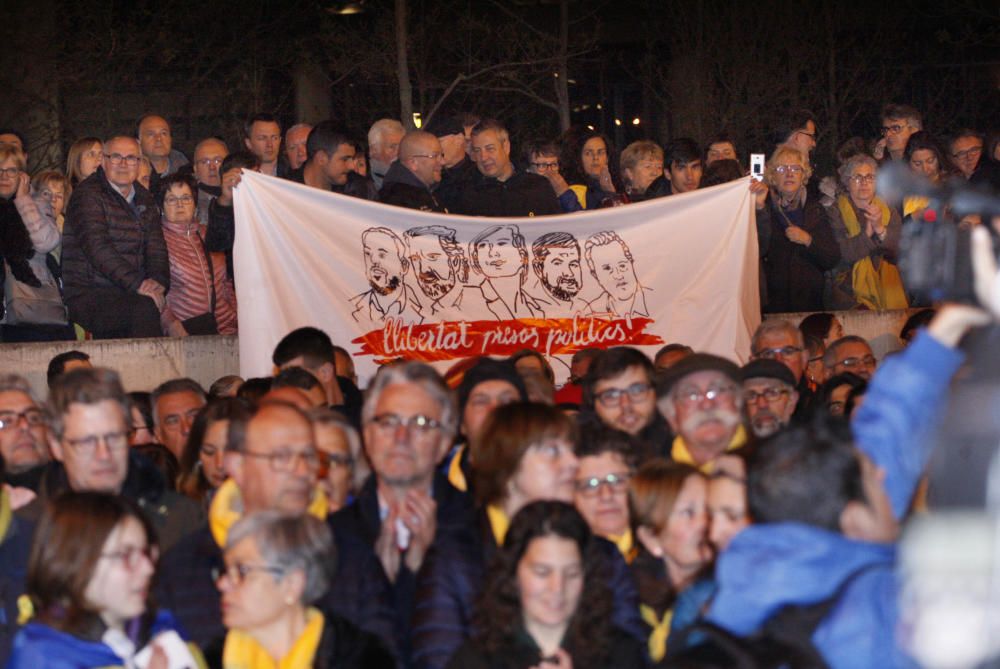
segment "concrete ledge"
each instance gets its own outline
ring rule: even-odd
[[[207,387],[221,376],[239,373],[239,350],[237,336],[211,336],[204,337],[168,338],[20,344],[0,344],[0,371],[24,375],[42,398],[47,395],[46,372],[49,360],[58,353],[75,349],[89,353],[95,365],[109,367],[118,370],[128,391],[149,391],[167,379],[188,376]],[[851,311],[837,313],[847,334],[856,334],[869,340],[878,359],[901,346],[897,335],[911,311],[890,311],[884,312]],[[766,319],[785,319],[798,324],[808,313],[767,315]]]

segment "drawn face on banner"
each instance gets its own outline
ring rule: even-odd
[[[496,229],[474,242],[472,250],[478,266],[484,275],[488,278],[500,278],[514,276],[521,272],[524,267],[524,253],[515,240],[514,228],[510,226],[498,226]]]
[[[569,248],[561,247],[550,248],[543,261],[541,279],[546,290],[560,301],[571,301],[578,293],[582,285],[582,275],[579,248],[575,246]]]
[[[455,286],[456,276],[450,257],[442,247],[440,239],[435,235],[422,235],[407,238],[410,251],[409,255],[419,287],[424,294],[433,299],[437,299],[448,293]]]
[[[402,242],[388,230],[369,229],[363,237],[363,247],[366,277],[372,289],[382,295],[389,295],[401,287],[403,275],[407,268],[407,261],[403,258],[402,249]]]
[[[596,279],[602,288],[611,296],[618,301],[625,302],[632,299],[636,292],[638,283],[632,261],[627,257],[624,246],[620,242],[612,241],[611,243],[595,246],[591,250],[591,258]]]

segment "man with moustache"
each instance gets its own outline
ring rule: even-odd
[[[547,318],[572,318],[574,314],[586,308],[587,304],[577,297],[582,285],[581,253],[578,242],[571,234],[564,232],[551,232],[543,235],[536,239],[532,246],[532,267],[536,280],[529,292],[534,300],[541,308]]]
[[[716,458],[746,443],[747,435],[742,420],[743,397],[739,367],[729,360],[709,354],[697,353],[682,360],[667,370],[657,381],[657,407],[676,435],[669,456],[677,462],[694,466],[709,474],[714,470]]]
[[[204,226],[208,226],[210,203],[222,194],[220,170],[222,163],[229,153],[228,148],[222,140],[214,137],[210,137],[199,142],[194,151],[194,174],[197,180],[198,193],[197,198],[197,215],[200,223]]]
[[[481,287],[464,285],[469,279],[469,262],[457,240],[455,230],[444,226],[433,225],[411,228],[404,233],[408,258],[421,291],[430,301],[430,315],[440,320],[472,320],[487,313],[486,303]]]
[[[758,359],[752,361],[741,368],[742,388],[747,417],[754,435],[759,438],[769,437],[785,427],[789,424],[797,406],[799,396],[795,388],[795,378],[787,366],[775,360]]]
[[[362,242],[366,276],[371,289],[351,299],[354,309],[352,316],[355,321],[370,329],[380,329],[388,318],[396,318],[419,324],[423,321],[423,308],[414,291],[403,280],[410,267],[402,240],[390,229],[383,227],[374,227],[366,230],[362,235]]]

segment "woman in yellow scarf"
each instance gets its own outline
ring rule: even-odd
[[[228,630],[222,655],[222,666],[226,669],[279,669],[396,667],[395,659],[376,638],[343,619],[307,605],[322,597],[328,587],[332,568],[330,559],[332,538],[327,524],[311,516],[291,517],[275,512],[260,512],[243,518],[229,530],[224,554],[225,570],[216,577],[222,596],[223,621]]]
[[[840,179],[847,192],[839,196],[833,206],[827,208],[830,224],[841,251],[841,261],[828,275],[826,308],[840,310],[858,308],[875,310],[904,309],[908,307],[908,302],[896,264],[902,222],[898,213],[876,197],[876,160],[865,154],[857,154],[847,159],[839,170]]]

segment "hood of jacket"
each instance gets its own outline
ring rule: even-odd
[[[383,179],[383,188],[387,185],[393,183],[399,183],[430,191],[430,190],[413,172],[403,165],[397,160],[391,164]]]

